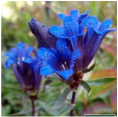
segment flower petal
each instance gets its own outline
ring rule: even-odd
[[[70,14],[72,17],[76,17],[78,13],[78,11],[76,10],[72,10],[70,13]]]
[[[61,62],[60,64],[61,60],[58,58],[62,56],[59,56],[59,53],[57,53],[57,50],[53,48],[49,49],[44,48],[40,48],[37,52],[37,54],[38,58],[42,60],[43,64],[50,64],[52,68],[57,69],[59,69]]]
[[[78,58],[82,55],[80,50],[76,49],[78,50],[73,51],[72,55],[70,56],[72,56],[71,59],[70,68],[74,68],[73,67],[75,64],[75,60],[78,59],[78,61],[77,61],[79,65],[80,66],[81,66],[81,60],[80,62]],[[80,64],[79,64],[79,63],[80,63]]]
[[[35,85],[36,89],[39,89],[40,83],[41,85],[42,77],[39,73],[40,68],[41,66],[40,62],[36,62],[36,63],[33,68],[35,72],[34,76],[35,74]]]
[[[66,39],[58,39],[56,45],[57,50],[62,53],[63,53],[64,56],[68,58],[70,58],[71,54],[71,52],[68,47],[66,41]]]
[[[17,65],[17,69],[22,78],[24,83],[26,87],[30,87],[34,88],[35,86],[35,80],[34,71],[30,64],[23,62],[21,62],[21,63]]]
[[[48,60],[54,57],[54,55],[50,50],[45,48],[46,47],[41,47],[43,48],[38,49],[37,53],[37,57],[43,59],[44,60]]]
[[[75,29],[75,24],[74,24],[71,16],[67,16],[63,19],[63,23],[65,30],[65,32],[68,38],[72,38],[70,37],[74,36],[75,31],[74,27]]]
[[[80,50],[76,49],[78,50],[73,51],[72,54],[72,61],[76,60],[77,58],[81,56],[81,54],[82,54]]]
[[[99,32],[100,31],[104,32],[107,31],[112,24],[112,20],[106,20],[102,22],[99,28]]]
[[[50,33],[59,38],[66,38],[66,36],[64,32],[64,28],[62,27],[53,26],[49,28]]]
[[[16,78],[22,87],[24,88],[25,86],[23,79],[19,72],[16,64],[13,64],[13,71]]]
[[[90,16],[87,17],[82,20],[82,25],[85,27],[90,27],[97,28],[97,26],[99,23],[99,22],[96,17]]]
[[[78,18],[78,23],[80,24],[82,20],[86,17],[87,17],[87,16],[90,11],[91,10],[87,10],[85,13],[81,14]]]
[[[44,76],[50,75],[56,71],[49,65],[46,65],[42,67],[41,66],[39,74],[42,75],[46,75]]]
[[[9,58],[8,58],[5,63],[5,67],[8,68],[12,65],[11,64],[15,63],[15,61]]]
[[[73,70],[71,69],[67,70],[59,71],[56,71],[60,76],[66,80],[68,80],[73,74]]]
[[[17,48],[24,48],[25,46],[25,44],[21,42],[20,42],[18,43],[17,44]]]
[[[58,19],[59,17],[62,21],[64,19],[65,15],[61,13],[59,14],[58,15]]]

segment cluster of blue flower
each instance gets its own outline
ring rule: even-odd
[[[76,89],[78,87],[80,80],[82,77],[84,72],[95,55],[103,39],[106,35],[108,33],[112,31],[116,31],[116,29],[110,29],[112,22],[111,20],[106,20],[101,23],[102,22],[99,22],[97,18],[89,15],[87,14],[91,11],[84,12],[86,13],[81,14],[76,10],[71,10],[70,15],[58,14],[58,17],[63,21],[62,25],[58,26],[52,26],[49,28],[38,22],[36,19],[32,18],[32,19],[29,23],[30,28],[32,32],[36,37],[38,40],[38,48],[36,49],[32,47],[28,47],[27,44],[22,43],[18,43],[16,48],[12,48],[10,51],[6,53],[6,56],[8,56],[8,58],[5,63],[5,66],[8,67],[12,64],[14,73],[17,79],[20,83],[27,93],[30,93],[30,96],[39,94],[38,93],[38,91],[42,76],[47,76],[52,74],[55,73],[60,76],[61,79],[69,85],[72,89]]]

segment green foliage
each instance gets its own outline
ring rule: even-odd
[[[105,85],[105,84],[113,82],[113,81],[117,79],[115,78],[97,78],[94,80],[85,81],[91,86],[98,86]]]
[[[82,86],[87,90],[88,94],[90,93],[91,89],[91,88],[88,83],[87,85],[87,82],[86,82],[82,80],[81,79],[80,85]]]

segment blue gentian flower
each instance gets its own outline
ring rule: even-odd
[[[64,79],[67,80],[72,76],[74,71],[73,70],[74,63],[76,59],[80,56],[81,56],[81,52],[77,49],[72,52],[71,52],[66,43],[63,39],[58,39],[57,43],[56,44],[56,48],[57,49],[53,48],[48,49],[43,47],[38,50],[37,53],[38,58],[42,60],[43,62],[43,64],[40,70],[40,74],[43,75],[49,75],[53,73],[56,73]]]
[[[63,39],[68,43],[70,48],[71,48],[71,51],[75,51],[73,50],[78,49],[82,52],[81,58],[80,56],[76,62],[80,65],[76,65],[77,68],[75,69],[82,69],[82,63],[81,59],[83,59],[84,55],[84,45],[83,41],[84,33],[85,25],[82,25],[82,20],[87,17],[89,12],[90,12],[89,10],[82,14],[80,14],[77,10],[73,10],[71,11],[69,16],[67,16],[63,14],[58,14],[58,16],[63,22],[64,23],[60,26],[51,26],[49,29],[50,33],[54,35],[58,38],[62,38]]]
[[[5,67],[7,68],[11,66],[12,65],[15,77],[16,77],[21,86],[28,95],[33,98],[37,96],[39,87],[41,80],[41,76],[39,74],[39,70],[41,63],[41,61],[37,60],[35,56],[35,58],[32,57],[33,51],[34,53],[34,48],[32,47],[28,47],[28,45],[20,42],[20,43],[17,44],[16,48],[13,48],[4,55],[8,57],[8,58],[5,63]]]
[[[42,46],[47,48],[54,47],[55,47],[55,45],[57,38],[48,31],[48,27],[47,27],[43,24],[39,22],[34,18],[33,17],[29,23],[30,28],[32,32],[36,37],[38,41],[38,48],[42,47]]]
[[[60,14],[58,15],[61,20],[63,21],[63,25],[61,26],[53,26],[49,28],[49,30],[51,33],[52,34],[59,38],[63,39],[67,41],[69,41],[70,45],[72,49],[72,51],[76,49],[80,49],[82,53],[81,59],[77,63],[80,71],[86,69],[88,65],[91,61],[95,55],[103,39],[106,35],[108,33],[112,31],[116,31],[116,29],[110,29],[112,22],[111,20],[106,20],[102,22],[102,23],[97,20],[98,19],[92,16],[88,16],[86,15],[90,12],[88,11],[83,14],[78,13],[78,11],[76,10],[72,10],[74,11],[71,11],[69,16],[64,16],[66,15]]]
[[[112,31],[116,31],[116,29],[110,29],[112,22],[111,20],[106,20],[101,23],[98,19],[92,16],[88,16],[89,11],[85,12],[86,13],[81,14],[76,10],[74,10],[69,13],[71,14],[67,16],[63,14],[59,14],[58,16],[63,22],[64,23],[60,26],[52,26],[48,29],[50,33],[58,38],[56,45],[56,48],[49,48],[51,49],[42,48],[38,50],[39,52],[38,51],[39,56],[44,57],[42,58],[46,60],[45,61],[43,66],[40,70],[40,74],[47,75],[48,75],[55,72],[59,75],[65,80],[66,80],[71,87],[73,87],[75,84],[71,83],[74,82],[76,82],[76,87],[77,85],[78,87],[79,81],[83,75],[83,71],[87,68],[90,62],[91,62],[95,55],[103,39],[106,35],[108,33]],[[62,75],[57,71],[61,70]],[[75,57],[75,59],[72,58],[73,54]],[[64,67],[62,70],[62,66],[64,65]],[[67,73],[63,73],[66,71],[67,71]]]

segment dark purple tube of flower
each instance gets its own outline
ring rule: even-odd
[[[5,67],[7,67],[7,68],[11,65],[12,65],[14,74],[21,86],[24,90],[27,95],[31,98],[36,99],[36,98],[38,94],[39,88],[41,81],[41,75],[39,75],[39,71],[41,63],[39,59],[38,61],[37,59],[32,57],[31,54],[33,53],[34,49],[33,47],[28,47],[27,45],[20,42],[21,43],[18,43],[16,48],[12,48],[10,51],[5,54],[5,55],[9,57],[8,58],[5,63]]]
[[[57,38],[49,32],[47,27],[43,24],[39,22],[34,18],[33,17],[29,23],[29,26],[32,32],[36,37],[38,41],[38,48],[43,47],[49,48],[50,47],[55,47],[55,45]]]

